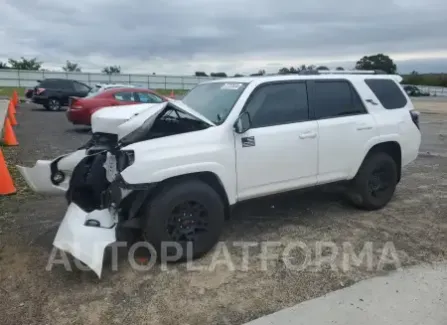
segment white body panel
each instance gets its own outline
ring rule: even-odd
[[[318,184],[322,184],[330,182],[348,179],[351,175],[356,173],[365,156],[365,153],[371,148],[370,144],[376,141],[379,135],[374,118],[369,114],[362,114],[345,117],[331,118],[318,121],[318,131],[319,135],[318,148]]]
[[[308,186],[316,185],[318,160],[318,140],[317,136],[318,126],[316,121],[297,123],[252,129],[241,135],[237,134],[235,136],[238,200],[242,200]],[[255,146],[242,146],[243,138],[249,138],[254,137]]]
[[[110,214],[108,210],[96,210],[91,213],[87,213],[72,202],[68,207],[67,211],[60,225],[53,244],[58,249],[68,252],[76,258],[84,263],[100,277],[102,272],[104,252],[105,248],[116,241],[115,226],[114,217]],[[99,227],[86,226],[84,223],[90,219],[97,220],[102,225]]]
[[[51,160],[38,160],[34,167],[30,167],[16,166],[21,174],[24,178],[29,186],[36,192],[44,194],[63,194],[67,191],[69,184],[71,173],[76,166],[86,155],[84,150],[79,150],[70,154],[64,155],[62,159],[58,163],[58,168],[66,175],[65,179],[61,184],[57,186],[52,183],[50,179],[51,172],[50,169]],[[55,159],[61,158],[59,157]]]

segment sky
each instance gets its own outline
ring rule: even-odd
[[[81,0],[0,0],[0,61],[5,61],[9,58],[36,57],[44,63],[42,68],[60,70],[67,60],[78,63],[84,71],[98,71],[108,65],[120,65],[123,73],[149,73],[183,75],[192,75],[195,71],[237,73],[248,74],[263,69],[270,73],[276,72],[282,67],[299,66],[303,64],[325,65],[331,68],[339,66],[351,69],[362,56],[380,53],[388,54],[397,64],[399,74],[415,70],[422,72],[447,72],[447,1],[443,0],[294,0]]]

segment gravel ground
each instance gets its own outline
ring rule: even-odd
[[[247,202],[237,208],[233,219],[227,223],[222,239],[227,245],[235,270],[230,270],[227,263],[210,270],[210,265],[217,250],[193,264],[209,268],[201,271],[187,271],[184,264],[169,266],[169,272],[163,272],[158,265],[145,272],[132,269],[126,259],[120,259],[118,271],[112,271],[106,264],[102,279],[98,280],[92,273],[79,271],[67,272],[61,264],[49,271],[45,270],[51,250],[51,244],[66,207],[64,199],[37,195],[27,189],[15,170],[11,167],[18,189],[17,195],[0,199],[0,324],[83,324],[239,324],[323,294],[395,268],[396,264],[388,264],[380,268],[380,257],[386,242],[392,242],[402,266],[445,260],[447,256],[447,157],[424,155],[406,169],[394,199],[385,209],[375,212],[365,212],[357,210],[344,203],[337,192],[330,188],[296,192]],[[9,164],[33,165],[36,159],[51,158],[74,149],[89,138],[88,130],[71,126],[63,114],[38,110],[33,106],[24,104],[18,109],[16,130],[20,145],[15,148],[3,148]],[[292,270],[279,258],[271,262],[265,270],[261,266],[259,246],[250,250],[248,270],[243,269],[241,249],[232,244],[241,241],[259,242],[266,241],[282,242],[281,252],[288,243],[302,241],[311,251],[311,261],[315,263],[316,245],[317,241],[332,241],[340,251],[335,260],[335,270],[325,263],[320,270],[310,266],[301,271]],[[368,269],[366,263],[343,270],[341,250],[345,242],[350,242],[358,254],[367,241],[373,244],[373,269]],[[423,126],[430,135],[426,143],[439,151],[446,149],[440,138],[432,135],[443,132],[447,116],[423,116]],[[296,251],[293,255],[302,262],[304,256]],[[324,248],[322,256],[326,256],[331,252]]]

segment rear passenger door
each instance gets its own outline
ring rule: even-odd
[[[261,195],[265,195],[316,184],[317,164],[317,121],[309,121],[309,113],[306,86],[306,82],[281,82],[264,84],[255,89],[247,101],[243,110],[249,112],[252,123],[251,128],[243,134],[235,134],[236,161],[238,192],[238,198],[242,200]]]
[[[74,82],[70,80],[60,80],[59,85],[58,93],[60,94],[59,100],[61,101],[62,106],[67,106],[69,103],[69,97],[75,95],[76,93]]]
[[[116,105],[123,105],[136,104],[136,100],[133,92],[129,91],[120,91],[118,92],[117,92],[113,95],[115,100],[116,100]]]
[[[360,163],[370,140],[378,134],[374,118],[369,114],[356,90],[348,80],[327,79],[325,80],[316,80],[309,83],[309,96],[311,112],[318,123],[318,172],[317,183],[321,184],[346,179]]]

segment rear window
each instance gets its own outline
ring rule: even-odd
[[[368,86],[373,92],[381,103],[384,108],[389,109],[397,109],[405,107],[407,103],[407,99],[402,92],[401,88],[393,80],[387,79],[366,79],[365,82]]]

